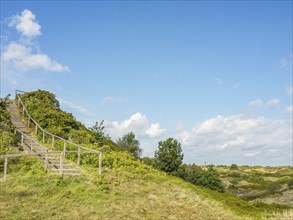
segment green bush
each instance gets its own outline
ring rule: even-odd
[[[208,170],[204,170],[200,167],[195,165],[186,165],[186,164],[181,166],[175,174],[177,176],[183,178],[183,179],[192,183],[196,185],[203,186],[219,192],[224,192],[224,187],[220,178],[220,174],[212,167],[214,166],[209,166]]]
[[[274,183],[272,184],[270,184],[267,188],[267,192],[272,194],[280,190],[281,189],[281,185]]]
[[[232,172],[227,175],[230,177],[237,178],[241,178],[241,174],[236,172]]]
[[[141,159],[144,164],[155,167],[155,159],[153,158],[148,157],[144,157]]]
[[[238,170],[238,165],[237,164],[233,164],[230,166],[230,170]]]
[[[287,184],[289,189],[293,189],[293,178],[289,179],[291,180],[288,180]]]
[[[142,148],[140,148],[140,144],[138,140],[136,138],[134,133],[133,132],[129,132],[131,133],[125,134],[121,139],[120,137],[117,141],[118,146],[119,146],[123,149],[127,151],[131,154],[136,158],[139,158],[141,156],[142,152]]]
[[[182,152],[181,145],[178,141],[172,138],[168,138],[167,140],[159,142],[158,150],[155,153],[155,159],[156,167],[161,170],[166,172],[169,173],[177,172],[179,168],[183,161],[183,156],[184,156]]]
[[[0,155],[7,154],[11,153],[13,147],[17,146],[17,137],[14,133],[14,131],[15,127],[12,124],[10,120],[11,117],[8,111],[7,112],[7,108],[9,104],[9,95],[2,99],[1,97],[0,102],[0,149]]]
[[[234,186],[235,188],[237,184],[238,186],[239,180],[240,179],[234,178],[231,180],[230,181],[230,187],[234,188]]]

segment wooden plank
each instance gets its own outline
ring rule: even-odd
[[[34,156],[41,155],[41,152],[37,153],[33,153],[23,154],[12,154],[4,155],[0,155],[0,158],[13,158],[25,156]]]
[[[63,177],[63,152],[60,152],[60,164],[59,171],[60,177]]]

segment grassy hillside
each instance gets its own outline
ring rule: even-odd
[[[195,186],[182,180],[144,166],[135,161],[125,161],[124,166],[104,170],[103,176],[98,176],[97,171],[90,167],[82,167],[86,170],[86,175],[78,177],[68,177],[63,179],[42,172],[41,165],[35,165],[41,162],[26,159],[26,163],[21,164],[22,169],[15,169],[9,174],[8,181],[0,183],[1,190],[0,199],[1,210],[0,215],[0,219],[114,219],[235,219],[260,219],[265,216],[272,217],[284,208],[280,206],[252,205],[230,194],[216,192],[208,189]],[[284,215],[291,215],[287,210]],[[32,163],[34,163],[34,167],[30,168]]]
[[[205,188],[196,186],[181,179],[166,174],[142,163],[125,152],[108,149],[103,155],[103,171],[101,176],[98,175],[97,166],[97,157],[93,155],[87,155],[82,158],[82,168],[84,172],[82,176],[60,178],[54,174],[44,172],[42,163],[35,158],[23,158],[14,164],[9,162],[7,182],[0,182],[0,219],[226,219],[285,219],[293,216],[293,211],[286,206],[273,204],[269,205],[262,203],[251,204],[229,193],[221,193]],[[53,130],[53,128],[64,132],[63,127],[64,123],[54,124],[55,117],[51,116],[44,116],[48,123],[43,125]],[[72,117],[71,118],[75,123],[67,123],[77,127],[69,129],[71,134],[75,131],[82,131],[81,136],[88,131]],[[28,106],[28,111],[35,111],[33,117],[37,117],[37,112],[47,113]],[[95,143],[85,142],[85,146],[98,147]],[[26,103],[33,106],[37,100],[29,102],[27,97]],[[57,106],[55,111],[62,111]],[[77,135],[78,140],[87,140],[81,138]],[[50,106],[56,105],[53,101]],[[62,116],[57,120],[63,120]]]

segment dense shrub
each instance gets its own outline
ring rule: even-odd
[[[144,164],[155,167],[155,159],[150,157],[144,157],[141,159]]]
[[[3,154],[7,154],[11,153],[11,149],[17,145],[17,138],[14,132],[15,127],[12,124],[10,120],[10,116],[11,117],[8,111],[7,112],[7,108],[9,104],[9,94],[8,96],[2,99],[0,99],[0,144],[0,155]]]
[[[267,192],[270,193],[274,193],[280,190],[281,189],[281,185],[274,183],[270,184],[267,188]]]
[[[232,172],[227,175],[230,177],[237,178],[241,178],[241,174],[236,172]]]
[[[117,141],[118,146],[119,146],[123,149],[127,151],[131,154],[136,158],[139,158],[141,156],[142,152],[142,148],[140,148],[140,144],[138,140],[136,138],[134,133],[133,132],[129,132],[131,133],[125,134],[121,139],[120,137]]]
[[[230,166],[230,170],[238,170],[238,165],[237,164],[233,164]]]
[[[168,138],[167,140],[159,142],[158,150],[155,153],[155,159],[156,167],[161,170],[166,172],[169,173],[177,172],[178,168],[179,168],[183,161],[183,155],[181,147],[181,144],[176,140],[172,138]]]
[[[288,180],[287,184],[290,189],[293,189],[293,178],[289,179],[291,180]]]
[[[197,185],[203,186],[219,192],[224,192],[224,187],[220,178],[220,174],[211,166],[208,167],[208,170],[203,170],[200,166],[192,165],[187,165],[185,164],[179,168],[176,174],[178,176],[184,179],[185,180]]]
[[[236,187],[237,184],[238,186],[239,180],[240,179],[234,178],[233,179],[229,181],[230,185],[231,188],[232,186],[232,188]]]

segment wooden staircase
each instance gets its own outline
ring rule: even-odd
[[[42,144],[38,142],[35,136],[30,132],[28,127],[25,126],[24,121],[21,117],[19,109],[13,100],[10,104],[7,109],[11,115],[11,122],[15,125],[17,133],[20,136],[22,149],[27,153],[37,153],[41,161],[43,161],[46,169],[47,170],[57,174],[63,175],[74,176],[82,174],[82,170],[71,162],[65,159],[64,154],[66,152],[60,151],[54,151],[49,149]]]

